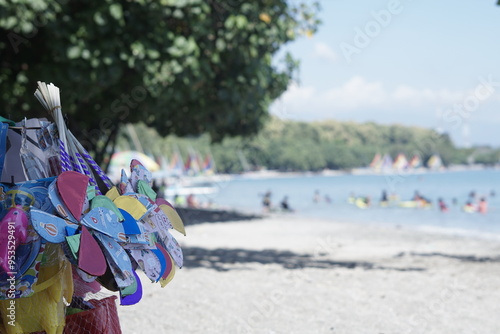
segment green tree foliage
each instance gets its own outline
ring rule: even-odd
[[[209,133],[213,141],[220,141],[224,136],[249,135],[256,133],[262,126],[268,115],[269,104],[283,93],[299,64],[287,53],[279,66],[272,62],[274,56],[281,46],[301,35],[314,33],[319,22],[316,18],[317,4],[309,5],[283,0],[137,0],[131,1],[113,0],[91,1],[67,0],[0,0],[0,88],[2,114],[18,120],[20,116],[46,116],[35,99],[31,97],[36,87],[36,81],[53,82],[61,88],[63,111],[68,114],[69,126],[85,146],[93,150],[98,161],[116,137],[120,125],[127,122],[143,122],[163,135],[174,134],[182,136]]]
[[[150,148],[150,154],[170,156],[174,147],[178,147],[185,158],[189,148],[197,150],[203,155],[209,152],[213,153],[219,172],[235,173],[243,171],[241,153],[253,169],[265,168],[286,171],[319,171],[325,169],[347,169],[368,166],[376,153],[383,154],[388,153],[394,158],[402,152],[409,158],[418,154],[425,163],[435,153],[440,155],[445,165],[452,164],[465,164],[474,150],[457,149],[446,134],[440,134],[432,130],[422,128],[397,125],[380,125],[373,123],[359,123],[330,121],[311,123],[288,121],[272,118],[258,135],[251,138],[226,138],[221,143],[211,144],[208,135],[195,139],[181,139],[172,136],[164,139],[147,132],[147,128],[143,125],[136,127],[140,138],[147,136],[153,138],[144,146]],[[498,151],[488,151],[482,150],[475,161],[491,163],[498,160]],[[133,149],[125,135],[120,142],[120,149]]]
[[[499,163],[500,161],[500,149],[496,148],[497,149],[494,149],[490,147],[480,147],[475,149],[474,149],[469,156],[472,161],[470,162],[472,162],[485,165],[493,166]]]

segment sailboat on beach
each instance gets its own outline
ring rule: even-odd
[[[393,169],[393,161],[390,155],[386,153],[383,157],[381,163],[380,169],[385,172],[390,171]]]
[[[383,172],[385,173],[393,171],[394,163],[390,155],[386,153],[382,157],[378,152],[374,157],[372,161],[369,166],[371,170],[372,170],[378,173]]]
[[[209,153],[207,153],[203,162],[202,169],[202,174],[205,175],[212,175],[216,174],[216,169],[215,162],[212,155]]]
[[[183,160],[178,147],[174,147],[174,151],[170,160],[169,169],[171,174],[174,175],[179,176],[184,174],[184,165]]]
[[[409,166],[410,168],[415,169],[420,168],[422,166],[422,162],[420,156],[418,155],[414,155],[411,160],[410,159]]]
[[[394,161],[393,165],[393,169],[399,171],[407,169],[409,165],[408,161],[405,155],[401,153],[400,152]]]
[[[381,155],[378,153],[376,153],[369,166],[370,166],[370,168],[378,170],[380,169],[382,162]]]
[[[200,164],[200,160],[199,155],[193,148],[189,148],[188,155],[187,159],[184,166],[184,174],[188,176],[196,176],[200,175],[201,169]]]
[[[438,170],[442,168],[443,167],[443,163],[441,157],[437,154],[435,154],[431,156],[427,162],[427,167],[432,170]]]
[[[183,164],[181,159],[176,163],[182,166],[182,173],[169,180],[166,192],[167,197],[171,197],[177,195],[181,196],[194,195],[205,195],[217,192],[219,188],[218,184],[222,181],[227,181],[230,177],[226,175],[217,174],[215,160],[210,152],[206,154],[204,159],[202,159],[202,155],[196,150],[191,147],[188,150],[188,155],[185,162]],[[180,157],[180,153],[177,154]]]

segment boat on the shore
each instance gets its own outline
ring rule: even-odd
[[[166,183],[165,196],[170,198],[176,195],[180,196],[197,195],[207,195],[216,193],[222,186],[233,178],[233,176],[226,174],[214,174],[216,175],[204,176],[183,177],[169,178],[166,179]]]
[[[204,195],[216,193],[218,189],[214,182],[206,181],[195,181],[184,178],[185,179],[180,179],[173,183],[168,183],[164,193],[168,197],[172,197],[176,195],[182,196],[195,195]]]

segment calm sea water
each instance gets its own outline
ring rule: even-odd
[[[432,173],[400,175],[352,175],[330,176],[303,176],[257,179],[237,178],[233,180],[218,183],[219,192],[208,197],[201,197],[200,201],[212,200],[219,206],[233,208],[250,212],[262,212],[262,196],[267,190],[272,192],[272,205],[277,207],[284,196],[288,196],[288,201],[297,216],[321,218],[347,222],[428,226],[474,232],[500,233],[500,170],[483,170],[481,171],[439,172]],[[397,195],[403,201],[411,199],[416,191],[433,202],[433,207],[429,209],[402,208],[397,205],[386,207],[378,206],[383,190]],[[462,212],[462,206],[467,202],[470,192],[476,192],[476,201],[481,197],[486,197],[488,202],[488,214]],[[361,209],[347,201],[352,192],[357,196],[371,196],[372,206],[366,209]],[[437,208],[437,199],[441,197],[447,204],[450,210],[444,214]],[[313,199],[316,191],[320,194],[321,201],[315,203]],[[330,203],[324,200],[325,194],[332,199]],[[458,204],[453,205],[453,198]]]

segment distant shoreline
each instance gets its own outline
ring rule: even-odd
[[[342,170],[330,170],[326,169],[321,171],[289,171],[267,170],[251,172],[247,172],[239,174],[221,174],[230,176],[233,179],[258,179],[275,178],[298,177],[321,176],[333,176],[356,175],[397,175],[399,174],[406,175],[436,173],[451,172],[471,171],[494,170],[500,170],[500,166],[472,165],[452,165],[452,166],[435,169],[422,168],[397,170],[390,169],[386,170],[376,170],[368,168],[357,168]]]

